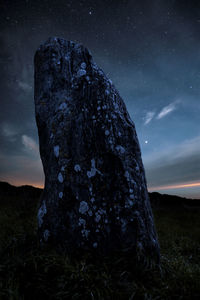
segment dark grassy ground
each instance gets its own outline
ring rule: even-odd
[[[191,209],[176,208],[153,210],[161,248],[161,261],[162,273],[155,269],[143,271],[139,271],[130,257],[123,253],[115,253],[112,257],[96,257],[86,254],[75,256],[60,255],[51,249],[39,249],[36,232],[36,216],[38,201],[38,197],[33,199],[26,193],[15,196],[4,195],[0,197],[0,299],[38,299],[144,299],[200,299],[200,226],[199,209]]]

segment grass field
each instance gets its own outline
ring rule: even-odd
[[[21,197],[16,198],[10,197],[0,199],[0,299],[15,299],[19,300],[44,299],[147,299],[200,299],[200,225],[199,210],[174,209],[155,210],[154,215],[161,248],[161,272],[157,269],[139,271],[129,256],[124,253],[116,253],[111,257],[96,258],[88,253],[81,254],[77,257],[58,254],[52,249],[39,249],[36,231],[36,216],[38,201],[29,197]]]

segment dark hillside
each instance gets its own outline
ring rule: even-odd
[[[161,249],[161,270],[155,269],[139,271],[129,255],[124,252],[116,251],[112,257],[95,257],[86,252],[70,256],[61,254],[52,249],[40,249],[37,237],[37,215],[39,198],[42,190],[28,186],[14,187],[6,183],[0,183],[0,300],[24,299],[30,300],[41,299],[45,300],[80,299],[102,300],[102,299],[167,300],[175,299],[196,300],[200,299],[200,226],[199,209],[188,209],[188,202],[193,201],[187,199],[155,193],[150,193],[156,227]],[[199,207],[198,201],[195,200],[195,207]]]

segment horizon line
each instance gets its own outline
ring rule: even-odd
[[[191,183],[186,183],[170,185],[155,186],[153,187],[147,185],[148,192],[155,192],[164,190],[183,189],[188,189],[196,187],[200,187],[200,182],[189,182]],[[11,180],[12,183],[9,184],[13,185],[19,187],[19,186],[28,185],[32,186],[36,188],[44,189],[44,184],[36,183],[37,184],[27,183],[17,182],[19,183],[14,182]],[[8,181],[2,180],[5,182],[9,183]],[[189,196],[192,197],[192,196],[193,195]],[[1,178],[0,180],[1,182]]]
[[[195,182],[193,183],[187,183],[181,184],[171,185],[167,185],[152,187],[148,187],[148,190],[152,191],[155,190],[164,190],[179,189],[185,188],[200,187],[200,182]]]

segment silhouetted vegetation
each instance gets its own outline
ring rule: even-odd
[[[167,208],[160,203],[156,208],[156,201],[154,201],[154,215],[161,248],[161,271],[157,268],[140,270],[128,254],[116,251],[111,257],[96,257],[87,253],[77,253],[73,255],[66,255],[60,254],[52,249],[40,249],[38,243],[36,217],[39,197],[41,190],[28,187],[16,188],[0,183],[0,299],[85,299],[200,299],[200,226],[199,209],[189,209],[185,206],[180,207],[171,203]]]

